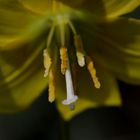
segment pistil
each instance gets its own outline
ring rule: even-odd
[[[74,89],[73,85],[71,72],[69,63],[69,59],[68,61],[68,65],[65,75],[66,84],[67,98],[61,102],[63,103],[61,104],[67,105],[71,108],[69,109],[74,109],[74,101],[75,103],[78,98],[78,96],[74,95]]]

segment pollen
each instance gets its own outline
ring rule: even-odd
[[[44,57],[44,64],[45,72],[44,77],[48,77],[49,91],[48,99],[51,103],[55,100],[56,88],[56,79],[57,81],[55,70],[59,71],[60,69],[60,72],[64,77],[66,85],[66,98],[62,102],[63,105],[67,105],[72,111],[75,107],[75,103],[78,99],[77,93],[78,79],[76,72],[77,71],[77,67],[82,67],[86,66],[87,67],[87,71],[89,72],[95,87],[96,88],[100,88],[100,83],[97,76],[95,67],[93,61],[89,55],[87,53],[84,48],[84,44],[83,44],[81,36],[78,34],[72,22],[71,21],[69,16],[61,13],[61,14],[56,15],[58,14],[55,13],[54,17],[50,19],[52,23],[46,39],[46,47],[43,53]],[[55,5],[54,9],[57,9],[56,4],[55,2],[54,6]]]
[[[67,48],[66,47],[62,47],[60,48],[60,52],[61,66],[61,73],[64,75],[66,71],[67,67]]]
[[[94,64],[90,57],[88,55],[86,58],[87,66],[87,68],[92,78],[94,85],[96,88],[100,88],[100,83],[97,76],[96,75],[96,70],[94,66]]]
[[[44,55],[44,64],[45,70],[44,77],[47,77],[48,75],[51,64],[52,64],[51,59],[47,51],[48,50],[44,50],[43,57]]]
[[[48,76],[49,80],[49,97],[48,98],[49,102],[53,102],[55,99],[55,90],[56,90],[55,86],[56,88],[55,83],[55,75],[52,69],[51,69]]]

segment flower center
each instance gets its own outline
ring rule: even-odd
[[[92,60],[86,53],[83,46],[82,40],[80,36],[77,32],[70,18],[69,14],[62,12],[64,7],[60,4],[57,5],[56,1],[53,1],[54,3],[52,10],[53,14],[54,12],[54,16],[55,17],[51,18],[52,22],[52,24],[46,40],[46,48],[44,51],[44,62],[45,72],[44,77],[48,77],[49,85],[49,101],[52,102],[55,100],[56,84],[56,75],[55,70],[56,64],[58,60],[58,56],[60,56],[61,64],[60,66],[62,75],[66,76],[65,77],[67,98],[63,101],[62,100],[62,104],[67,105],[69,105],[70,109],[74,109],[74,103],[78,98],[75,94],[74,80],[76,75],[73,74],[75,62],[72,62],[77,60],[78,66],[82,67],[86,66],[92,78],[94,85],[96,88],[100,88],[100,83],[96,75],[96,69],[94,68],[94,64]],[[73,59],[71,54],[75,54],[76,59]],[[59,11],[61,12],[59,14],[58,10]],[[70,45],[73,44],[75,45]]]

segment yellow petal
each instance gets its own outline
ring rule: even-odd
[[[111,19],[106,22],[99,24],[97,29],[96,32],[87,32],[89,33],[89,37],[86,41],[91,43],[88,48],[88,52],[93,52],[95,58],[105,67],[106,67],[116,75],[116,77],[126,82],[129,82],[133,84],[140,84],[140,33],[140,20],[122,18],[119,18],[115,19]]]
[[[35,16],[24,8],[21,3],[17,2],[19,1],[14,1],[14,4],[12,0],[0,0],[0,50],[6,50],[15,48],[23,45],[25,41],[26,42],[31,40],[34,38],[39,35],[42,30],[42,29],[46,23],[44,25],[44,19],[41,18],[43,17]]]
[[[130,0],[74,0],[76,1],[70,0],[59,0],[61,1],[67,5],[76,9],[82,10],[86,10],[92,12],[92,13],[95,17],[99,16],[104,17],[102,16],[109,17],[114,17],[122,15],[128,13],[132,11],[137,7],[140,5],[140,0],[132,0],[134,1]]]
[[[130,12],[132,11],[140,5],[140,0],[132,0],[134,1],[130,0],[103,0],[104,5],[106,12],[107,17],[114,17],[129,13]]]
[[[97,73],[98,76],[101,83],[101,88],[99,89],[94,88],[94,85],[91,78],[86,69],[82,68],[79,68],[78,71],[77,79],[79,80],[77,81],[78,87],[78,94],[79,98],[75,104],[76,108],[74,108],[76,109],[71,111],[68,106],[65,106],[61,103],[66,97],[65,81],[61,75],[58,75],[57,88],[56,92],[57,90],[56,96],[57,106],[62,116],[65,120],[69,120],[76,115],[85,110],[91,108],[106,106],[119,106],[121,105],[121,101],[118,88],[116,81],[111,74],[109,74],[106,70],[101,67],[96,65]]]
[[[8,113],[18,111],[24,109],[30,105],[31,105],[34,100],[39,96],[46,87],[47,85],[47,81],[48,80],[43,77],[43,71],[41,63],[42,61],[42,51],[45,45],[45,42],[41,42],[37,40],[37,41],[27,44],[26,45],[16,49],[8,51],[1,51],[0,54],[0,105],[0,112]]]
[[[48,0],[41,0],[43,1],[35,0],[20,0],[21,4],[23,4],[24,7],[30,11],[39,14],[44,14],[48,13],[53,10],[54,5],[55,7],[56,8],[60,6],[58,5],[62,2],[64,5],[60,8],[64,8],[66,6],[70,7],[78,11],[80,11],[85,14],[88,12],[92,14],[95,19],[100,19],[104,17],[114,17],[122,15],[128,13],[132,11],[137,7],[139,6],[140,2],[140,0],[103,0],[74,0],[76,1],[71,0],[51,0],[53,1]],[[55,1],[55,6],[53,2]]]
[[[40,0],[42,1],[36,0],[18,0],[21,2],[21,5],[22,3],[24,7],[30,11],[37,14],[44,14],[49,11],[49,9],[53,8],[51,7],[52,5],[52,0],[51,1],[49,0]]]

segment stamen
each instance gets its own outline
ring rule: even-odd
[[[44,50],[43,57],[44,55],[44,64],[45,70],[44,77],[47,77],[48,75],[51,64],[52,64],[51,59],[47,51],[48,50]]]
[[[61,46],[65,46],[65,26],[64,19],[60,16],[58,16],[58,21],[60,32],[60,36]]]
[[[55,99],[55,89],[56,91],[55,86],[55,77],[54,73],[52,69],[50,69],[49,76],[49,91],[48,89],[49,93],[49,97],[48,98],[49,102],[53,102]]]
[[[66,84],[67,97],[68,98],[64,100],[63,99],[62,104],[67,105],[69,105],[70,109],[74,109],[74,104],[72,103],[76,102],[76,101],[78,98],[78,96],[74,95],[74,89],[72,79],[70,68],[69,63],[69,59],[68,62],[68,66],[65,74]]]
[[[81,38],[78,34],[77,36],[77,33],[71,21],[69,19],[67,22],[70,28],[74,35],[74,44],[76,48],[76,54],[79,66],[83,67],[85,64],[85,57],[84,59],[85,53],[84,54],[83,44]]]
[[[67,48],[65,46],[65,24],[61,21],[63,21],[62,17],[58,17],[59,22],[60,36],[61,45],[60,52],[61,66],[61,73],[64,75],[66,71],[67,67],[67,56],[68,58],[67,53]]]
[[[90,57],[88,55],[86,58],[87,66],[87,68],[92,78],[94,85],[96,88],[100,88],[100,86],[101,86],[97,76],[96,75],[96,70],[94,66],[94,64]]]
[[[80,36],[79,35],[75,35],[74,38],[74,43],[76,50],[76,54],[79,66],[83,67],[84,65],[85,67],[85,52],[83,48],[83,44]]]
[[[50,57],[51,53],[51,45],[54,32],[55,28],[55,24],[53,24],[49,33],[46,44],[46,48],[43,53],[44,59],[44,64],[45,70],[44,77],[47,77],[48,75],[49,70],[52,63],[51,60],[51,55]]]
[[[75,28],[70,20],[67,20],[67,22],[74,35],[77,35],[77,33],[75,29]]]
[[[78,62],[78,65],[82,67],[86,65],[89,72],[92,78],[95,87],[98,88],[101,86],[97,76],[96,75],[96,70],[93,62],[89,56],[87,56],[83,46],[83,43],[81,37],[77,33],[72,23],[67,17],[65,19],[65,15],[58,15],[54,20],[48,36],[46,44],[46,48],[43,53],[44,57],[44,62],[45,72],[44,77],[48,76],[49,85],[49,93],[48,100],[52,103],[55,99],[56,86],[55,85],[56,81],[55,78],[55,74],[54,70],[57,65],[58,54],[58,50],[59,50],[61,62],[61,72],[64,76],[65,74],[66,88],[67,98],[61,102],[63,103],[61,104],[68,105],[71,110],[74,110],[75,106],[74,104],[77,100],[78,98],[79,97],[74,94],[77,92],[77,85],[76,80],[77,76],[76,67],[77,65],[76,58]],[[70,48],[70,45],[68,45],[70,37],[70,31],[65,29],[70,29],[72,32],[74,36],[74,44],[75,48]],[[53,0],[53,12],[57,12],[57,5],[55,0]],[[56,34],[55,38],[53,37],[54,35],[55,29],[57,34]],[[69,59],[70,57],[71,59],[71,64],[70,66]],[[60,48],[57,48],[57,43],[59,44]],[[61,6],[61,3],[58,8],[58,10]],[[56,40],[52,41],[53,38]],[[76,56],[74,52],[75,52],[76,49]],[[54,47],[56,44],[56,48]]]
[[[67,67],[67,48],[66,47],[62,47],[60,48],[60,52],[61,66],[61,73],[64,75],[66,71]]]
[[[46,47],[48,47],[46,48],[50,47],[54,33],[55,29],[55,23],[53,23],[53,24],[48,35]]]

